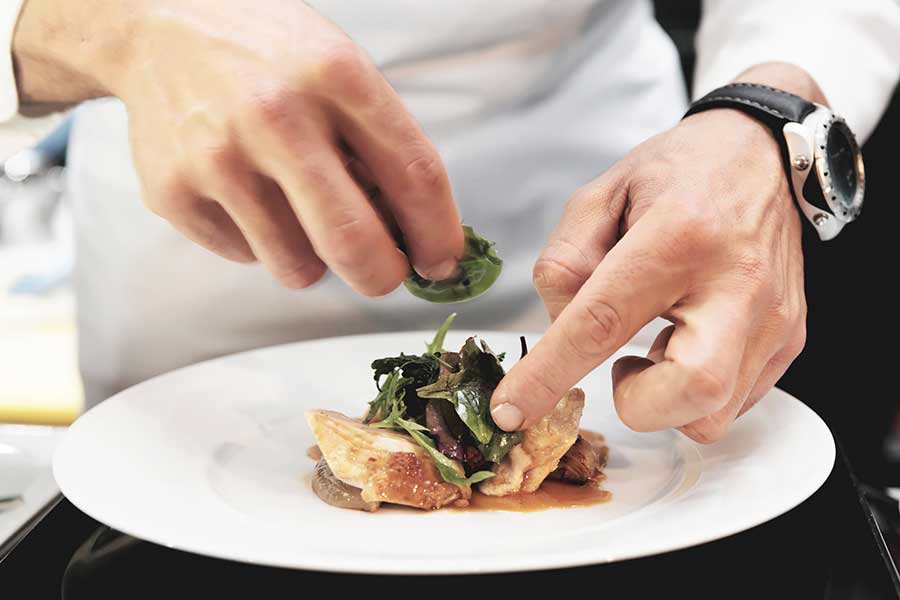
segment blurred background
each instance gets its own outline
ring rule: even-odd
[[[68,424],[81,412],[83,403],[81,385],[77,367],[74,295],[71,286],[71,275],[75,260],[72,222],[65,198],[65,162],[69,123],[66,119],[54,132],[36,146],[11,157],[2,164],[0,183],[0,423]]]
[[[900,486],[900,396],[889,378],[893,366],[888,342],[893,336],[894,278],[898,270],[891,260],[892,229],[897,222],[896,184],[890,177],[898,159],[888,144],[900,134],[900,95],[895,94],[891,107],[864,149],[867,174],[867,202],[861,219],[833,241],[823,244],[805,229],[809,337],[806,350],[779,385],[805,401],[825,418],[844,446],[860,478],[879,487]],[[52,135],[37,146],[4,162],[0,179],[0,423],[68,424],[82,411],[83,401],[77,366],[71,273],[75,261],[72,226],[66,201],[65,154],[69,123],[64,120]],[[699,17],[699,2],[656,3],[657,18],[678,46],[686,79],[690,83],[694,60],[693,39]]]

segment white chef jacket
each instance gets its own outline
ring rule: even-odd
[[[649,0],[429,0],[374,0],[366,3],[316,0],[309,2],[366,49],[434,141],[445,162],[463,220],[493,241],[505,261],[504,274],[488,295],[458,307],[460,328],[473,330],[519,327],[540,307],[531,284],[531,268],[569,195],[643,140],[676,124],[687,102],[675,48],[654,20]],[[78,233],[77,290],[81,362],[88,404],[147,377],[205,358],[254,347],[321,336],[382,330],[436,327],[450,309],[416,300],[402,289],[382,299],[363,299],[332,275],[311,289],[297,292],[280,288],[260,267],[228,263],[183,239],[166,223],[142,207],[137,177],[130,160],[125,109],[116,99],[87,102],[77,110],[70,143],[68,193],[74,209]],[[900,74],[900,8],[894,0],[796,1],[706,0],[698,40],[697,94],[726,83],[753,64],[775,60],[799,64],[815,77],[834,107],[864,139],[873,129]],[[0,59],[0,142],[19,143],[38,127],[16,118],[17,100],[9,56]],[[0,29],[10,38],[19,0],[0,0]]]

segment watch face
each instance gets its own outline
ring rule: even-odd
[[[864,176],[862,158],[855,138],[843,119],[833,116],[827,122],[820,125],[817,142],[816,165],[824,198],[836,217],[844,221],[854,220],[861,208],[864,192]]]
[[[828,132],[825,153],[825,157],[828,164],[832,182],[833,194],[842,205],[849,208],[856,194],[858,182],[858,171],[856,165],[856,157],[855,146],[847,136],[846,127],[842,127],[833,125]]]

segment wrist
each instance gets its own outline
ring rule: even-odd
[[[63,0],[25,0],[18,20],[13,38],[12,51],[20,100],[24,104],[47,104],[74,103],[87,99],[115,94],[116,83],[127,67],[134,11],[131,2],[100,0],[81,0],[74,2]]]
[[[731,147],[745,149],[758,164],[768,163],[770,168],[779,172],[783,170],[781,153],[778,141],[769,127],[751,116],[739,110],[731,108],[718,108],[691,115],[682,120],[679,126],[691,132],[695,139],[708,140],[717,144],[725,144]]]
[[[833,239],[845,224],[855,219],[862,206],[865,181],[861,154],[852,132],[840,116],[833,114],[825,104],[824,95],[809,75],[793,65],[769,64],[756,67],[741,75],[738,81],[711,91],[693,103],[687,113],[687,122],[707,112],[739,111],[763,123],[772,131],[782,156],[782,170],[787,177],[778,177],[784,183],[790,183],[798,206],[804,215],[815,226],[821,240]],[[747,153],[749,144],[740,144],[740,152]],[[755,149],[750,152],[759,163]],[[777,196],[788,196],[779,192]]]
[[[714,135],[722,141],[745,148],[755,156],[757,161],[768,161],[773,169],[780,171],[784,169],[781,147],[781,131],[772,131],[772,125],[740,108],[726,105],[720,105],[711,110],[705,110],[691,114],[682,121],[682,127],[699,127],[706,130],[708,135]],[[756,84],[784,91],[816,104],[827,105],[827,100],[812,76],[800,67],[786,63],[769,62],[757,65],[748,69],[736,77],[734,83]]]
[[[814,103],[827,106],[827,100],[819,87],[810,74],[801,68],[787,63],[770,62],[753,66],[737,76],[733,83],[746,83],[762,85],[784,91]],[[681,122],[687,124],[694,122],[718,120],[723,127],[736,128],[735,132],[748,141],[760,141],[763,137],[774,140],[770,127],[742,110],[721,105],[714,110],[703,111],[689,116]]]
[[[827,100],[816,82],[808,72],[797,66],[787,63],[770,62],[757,65],[746,70],[735,78],[734,82],[753,83],[773,87],[793,94],[814,103],[828,106]]]

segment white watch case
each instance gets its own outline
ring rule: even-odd
[[[861,209],[865,185],[864,169],[860,151],[853,137],[842,118],[833,114],[827,107],[817,105],[817,109],[805,118],[802,123],[792,122],[784,125],[783,132],[788,151],[789,164],[795,198],[801,210],[816,230],[821,240],[832,240],[845,225],[857,217]],[[857,171],[857,183],[854,197],[849,205],[841,202],[834,193],[832,176],[829,170],[826,149],[829,131],[833,127],[842,127],[849,135]],[[804,185],[814,171],[828,210],[824,210],[808,201],[804,196]]]

